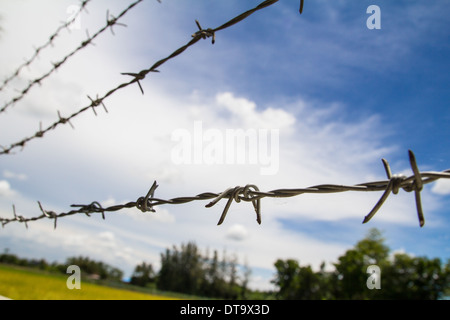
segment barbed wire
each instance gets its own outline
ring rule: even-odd
[[[86,31],[87,35],[87,40],[82,41],[80,45],[74,50],[59,61],[60,62],[52,63],[53,67],[47,72],[41,76],[30,81],[27,87],[22,90],[20,94],[4,104],[0,110],[0,114],[6,111],[10,107],[25,97],[32,87],[33,87],[37,84],[41,84],[44,79],[48,78],[52,74],[65,63],[73,56],[82,49],[86,47],[87,45],[92,44],[93,40],[96,38],[106,30],[109,28],[114,35],[113,26],[116,25],[127,26],[117,21],[124,16],[127,12],[144,0],[137,0],[120,13],[118,17],[115,17],[107,12],[106,21],[106,25],[100,29],[90,38],[88,31]]]
[[[384,191],[382,196],[370,212],[363,218],[363,223],[369,222],[381,207],[391,193],[396,194],[402,189],[407,192],[414,191],[417,211],[420,227],[424,227],[425,221],[420,195],[424,185],[440,179],[450,179],[450,169],[440,172],[420,172],[413,152],[408,150],[409,160],[413,175],[409,177],[399,174],[393,176],[388,161],[382,159],[388,180],[368,182],[352,185],[345,185],[325,184],[296,189],[279,189],[266,192],[261,192],[256,185],[249,184],[244,187],[239,186],[230,188],[220,193],[205,192],[195,196],[174,198],[167,200],[154,198],[155,191],[158,186],[156,180],[145,196],[141,196],[137,200],[123,204],[111,206],[104,208],[97,200],[87,205],[74,204],[70,206],[78,209],[57,214],[53,211],[44,210],[42,204],[38,202],[42,215],[30,218],[26,218],[21,215],[17,215],[15,206],[13,204],[13,218],[0,218],[3,227],[7,224],[13,222],[24,223],[28,229],[27,222],[40,220],[45,218],[54,219],[54,229],[57,225],[57,219],[76,214],[85,214],[89,216],[94,213],[101,213],[104,220],[106,212],[111,212],[129,208],[136,208],[143,212],[156,212],[155,206],[167,204],[175,205],[196,201],[211,200],[205,207],[210,208],[223,199],[228,199],[217,225],[221,225],[225,219],[233,200],[238,203],[241,201],[252,202],[256,215],[257,222],[261,225],[261,209],[260,202],[262,198],[281,198],[292,197],[304,194],[319,194],[338,193],[351,191],[364,192]]]
[[[279,1],[277,0],[266,0],[254,8],[247,11],[239,15],[218,27],[214,29],[203,29],[198,21],[195,20],[197,26],[199,30],[191,35],[192,39],[187,43],[173,52],[168,56],[156,62],[149,68],[136,73],[130,72],[124,72],[120,74],[133,77],[133,79],[128,82],[123,83],[110,90],[101,97],[99,97],[97,93],[96,99],[92,99],[89,95],[88,97],[91,103],[67,117],[62,117],[58,110],[58,120],[54,122],[43,130],[40,123],[40,129],[32,135],[10,145],[6,147],[0,145],[0,155],[4,154],[8,154],[13,150],[20,147],[23,149],[28,142],[37,138],[41,138],[48,132],[55,129],[59,126],[68,123],[73,127],[71,120],[87,110],[92,109],[95,115],[97,115],[95,108],[102,105],[106,112],[107,111],[104,100],[118,91],[132,84],[137,83],[143,95],[144,91],[140,83],[150,72],[159,72],[157,68],[184,52],[188,48],[195,44],[201,39],[212,38],[212,44],[215,44],[215,34],[216,32],[227,28],[245,19],[257,11],[267,7]]]
[[[47,42],[36,48],[33,55],[21,65],[16,69],[16,71],[4,80],[0,87],[0,92],[7,86],[9,82],[18,77],[22,69],[30,66],[42,51],[49,46],[54,44],[52,43],[62,30],[66,29],[70,31],[70,27],[76,20],[79,16],[83,10],[87,12],[86,5],[92,0],[82,0],[78,11],[74,14],[72,18],[64,23],[58,27],[54,33],[48,38]]]

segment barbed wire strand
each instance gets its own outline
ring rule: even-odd
[[[71,120],[87,110],[92,109],[96,115],[95,109],[97,106],[102,105],[106,112],[107,110],[104,104],[104,100],[118,91],[132,84],[137,83],[142,93],[144,92],[140,83],[150,72],[159,72],[157,68],[184,52],[188,48],[196,43],[201,39],[206,39],[212,37],[212,44],[215,44],[215,33],[238,23],[257,11],[267,7],[279,1],[277,0],[266,0],[254,8],[247,11],[232,19],[220,26],[214,29],[203,29],[198,21],[195,21],[199,30],[191,35],[192,39],[186,44],[176,50],[168,56],[156,62],[152,66],[137,73],[128,72],[120,73],[123,75],[133,76],[133,79],[128,82],[125,82],[110,90],[101,97],[97,97],[95,100],[87,96],[91,101],[91,103],[65,118],[59,115],[59,120],[56,121],[43,130],[41,129],[32,135],[12,144],[7,147],[1,146],[0,155],[4,154],[8,154],[14,149],[21,147],[23,149],[28,142],[37,138],[41,138],[48,132],[57,128],[59,125],[68,123],[74,126],[69,122]]]
[[[402,175],[392,175],[388,162],[382,159],[387,176],[387,180],[362,183],[354,185],[345,185],[325,184],[296,189],[279,189],[266,192],[261,192],[254,184],[249,184],[244,187],[236,186],[219,193],[206,192],[190,197],[180,197],[167,200],[154,198],[154,193],[158,185],[155,181],[145,196],[140,197],[135,201],[124,204],[110,206],[105,208],[97,201],[87,205],[74,204],[70,206],[78,209],[58,214],[52,211],[45,210],[39,201],[38,204],[42,215],[30,218],[26,218],[16,213],[16,209],[13,204],[13,218],[0,218],[3,227],[7,224],[13,222],[24,223],[28,229],[27,222],[40,220],[45,218],[54,219],[54,229],[57,225],[57,219],[76,214],[86,214],[89,218],[92,213],[101,213],[104,220],[106,212],[113,212],[128,208],[136,208],[143,212],[156,212],[154,206],[169,204],[174,205],[187,203],[193,201],[211,200],[205,207],[210,208],[223,199],[228,199],[217,225],[221,225],[225,219],[233,200],[238,203],[241,201],[252,202],[256,215],[257,224],[261,224],[261,211],[260,200],[266,197],[273,198],[283,198],[292,197],[304,194],[319,194],[338,193],[351,191],[364,192],[384,191],[380,199],[369,213],[364,218],[363,223],[369,222],[385,202],[391,193],[396,194],[402,189],[407,192],[415,191],[415,198],[420,227],[424,227],[425,221],[420,196],[424,185],[440,179],[450,179],[450,169],[440,172],[420,172],[413,152],[409,150],[409,160],[413,175],[409,177]]]
[[[28,67],[31,65],[41,52],[49,46],[54,44],[52,43],[62,30],[66,29],[70,32],[70,27],[79,17],[83,10],[87,12],[86,5],[92,0],[82,0],[78,11],[74,14],[72,18],[64,23],[58,27],[54,33],[48,38],[47,42],[36,48],[33,55],[21,65],[17,68],[15,72],[8,77],[4,79],[4,80],[0,87],[1,92],[8,84],[10,82],[17,77],[18,77],[23,68]]]
[[[118,22],[118,20],[124,16],[127,12],[133,8],[138,4],[145,0],[138,0],[128,6],[125,10],[120,13],[118,17],[113,17],[107,10],[106,25],[100,29],[90,38],[88,31],[86,31],[87,35],[87,40],[81,42],[81,44],[74,50],[59,61],[60,62],[52,63],[53,67],[47,72],[41,76],[29,82],[28,86],[22,90],[20,94],[4,104],[2,108],[0,108],[0,114],[4,112],[9,108],[25,97],[32,87],[33,87],[37,84],[42,84],[42,81],[47,78],[63,65],[67,61],[78,52],[89,44],[93,44],[93,40],[96,38],[106,30],[109,28],[114,35],[113,26],[115,25],[119,25],[127,27],[126,25]]]

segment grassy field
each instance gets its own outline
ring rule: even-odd
[[[91,283],[81,282],[81,289],[77,289],[69,290],[66,285],[68,275],[49,274],[35,270],[25,269],[10,266],[0,265],[0,295],[16,300],[167,300],[176,298],[160,295],[156,295],[140,292],[103,286]]]

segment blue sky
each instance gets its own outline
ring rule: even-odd
[[[167,199],[207,192],[220,192],[230,187],[254,182],[263,192],[280,188],[298,188],[325,183],[352,184],[385,179],[381,158],[388,159],[394,173],[410,174],[407,149],[414,150],[420,170],[440,171],[450,168],[449,128],[450,32],[447,23],[448,1],[305,1],[304,14],[298,15],[298,1],[282,0],[227,29],[217,32],[214,46],[210,40],[201,41],[141,81],[145,95],[134,85],[121,90],[105,101],[109,112],[85,113],[72,121],[75,129],[64,126],[29,144],[17,154],[0,156],[0,217],[12,216],[12,203],[23,216],[40,215],[37,199],[49,210],[68,211],[71,204],[98,201],[105,205],[124,203],[144,195],[155,179],[159,182],[156,197]],[[334,195],[305,195],[291,198],[262,200],[262,225],[255,224],[253,209],[249,203],[233,203],[224,224],[215,226],[225,203],[205,209],[206,202],[157,207],[157,214],[144,214],[135,209],[108,214],[107,218],[78,216],[60,219],[56,231],[50,221],[31,222],[27,231],[23,225],[9,224],[0,233],[1,246],[23,256],[63,261],[66,257],[83,254],[110,263],[130,273],[135,265],[144,260],[158,266],[160,251],[193,240],[204,250],[208,248],[235,254],[253,268],[252,287],[269,289],[276,258],[293,258],[316,267],[324,260],[329,265],[364,236],[372,226],[383,230],[391,250],[447,259],[450,255],[448,242],[450,188],[448,180],[426,186],[422,194],[426,225],[419,229],[413,194],[402,191],[390,197],[382,208],[368,224],[360,223],[382,194],[349,193]],[[121,21],[128,27],[115,26],[113,35],[108,31],[76,55],[39,87],[33,88],[25,99],[0,116],[0,145],[8,145],[37,131],[40,120],[45,127],[57,119],[57,109],[65,116],[90,103],[86,96],[100,95],[127,80],[120,72],[139,72],[186,43],[197,29],[195,19],[205,28],[214,28],[256,5],[261,1],[145,1],[130,11]],[[225,133],[229,129],[279,130],[279,170],[274,175],[262,175],[257,164],[175,164],[171,155],[176,144],[171,137],[178,128],[194,133],[194,124],[199,121],[208,130]],[[69,17],[68,9],[79,1],[28,1],[3,1],[0,9],[2,32],[0,36],[2,78],[9,76],[58,26]],[[0,94],[1,101],[8,101],[31,80],[49,70],[51,61],[58,61],[86,39],[86,29],[92,34],[104,25],[107,10],[116,15],[132,2],[91,0],[77,27],[69,33],[65,29],[51,47]],[[381,30],[368,30],[366,8],[374,4],[381,8]]]

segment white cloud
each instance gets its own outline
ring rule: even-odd
[[[219,106],[224,106],[231,114],[235,116],[239,126],[240,124],[247,128],[270,129],[268,128],[281,129],[289,129],[296,121],[295,117],[281,108],[273,108],[269,107],[262,111],[258,110],[255,102],[254,102],[242,97],[236,97],[232,92],[217,93],[216,100]]]
[[[433,186],[431,190],[433,192],[436,194],[443,195],[450,195],[450,179],[441,179],[437,181],[435,181]]]
[[[0,180],[0,196],[10,197],[11,196],[15,194],[16,193],[12,190],[10,185],[8,181],[6,180]]]
[[[113,206],[117,204],[117,202],[114,198],[110,196],[111,197],[109,197],[105,200],[101,202],[101,206],[105,208],[108,207]]]
[[[77,192],[86,193],[86,201],[101,199],[103,207],[125,203],[146,194],[154,179],[158,181],[159,187],[155,193],[155,198],[168,199],[173,197],[192,196],[204,192],[220,192],[229,187],[254,183],[263,191],[281,188],[300,188],[322,183],[361,183],[369,176],[377,176],[371,165],[384,155],[385,148],[377,148],[377,135],[360,134],[359,128],[365,127],[367,132],[378,131],[380,124],[373,118],[352,122],[335,117],[345,107],[312,105],[304,99],[296,102],[301,108],[297,109],[280,104],[270,112],[279,126],[289,131],[280,135],[280,170],[276,175],[268,177],[260,175],[257,167],[249,165],[175,165],[170,160],[170,132],[176,128],[191,128],[198,115],[205,116],[205,125],[220,130],[238,127],[268,125],[268,111],[247,97],[238,97],[232,93],[217,93],[215,97],[226,98],[227,108],[223,109],[223,101],[212,98],[199,91],[196,99],[212,102],[205,105],[192,102],[185,113],[180,111],[185,97],[166,96],[164,92],[149,92],[145,90],[156,103],[149,108],[146,104],[147,98],[136,98],[133,112],[120,107],[96,118],[91,114],[75,125],[77,130],[60,131],[52,141],[44,140],[40,147],[48,152],[57,147],[61,151],[53,156],[71,161],[55,160],[85,175],[83,171],[94,172],[88,177],[99,184],[94,188],[87,184],[70,184]],[[63,244],[66,252],[86,252],[99,259],[132,267],[134,262],[151,256],[157,269],[159,252],[172,245],[195,239],[200,247],[221,248],[226,245],[227,249],[247,256],[251,267],[271,270],[277,258],[295,258],[318,267],[323,260],[332,261],[346,249],[344,244],[321,241],[298,230],[286,230],[280,219],[299,222],[356,220],[358,225],[382,194],[348,194],[304,196],[281,199],[261,199],[262,225],[257,224],[251,203],[233,203],[223,225],[215,226],[226,201],[222,201],[212,208],[204,208],[206,202],[197,201],[179,205],[168,204],[155,207],[157,213],[129,209],[106,214],[106,221],[84,220],[95,229],[88,232],[75,231],[65,234],[65,238],[55,241]],[[373,220],[408,224],[414,205],[408,196],[392,196]],[[63,188],[67,183],[55,176],[55,166],[42,164],[40,170],[47,173],[52,181]],[[195,108],[200,112],[191,117],[188,111]],[[150,126],[148,120],[156,116],[158,120]],[[379,175],[385,175],[380,162]],[[128,100],[117,97],[117,104]],[[72,222],[58,221],[58,225],[68,224]],[[39,236],[45,243],[46,233]],[[248,109],[240,114],[239,108]],[[232,115],[228,110],[238,110]],[[59,204],[67,206],[70,202]]]
[[[154,208],[156,212],[142,212],[138,210],[132,210],[134,211],[129,210],[126,214],[132,219],[140,223],[144,223],[153,224],[157,222],[167,224],[172,224],[176,222],[175,216],[169,212],[166,208],[158,206]]]
[[[115,242],[115,238],[114,233],[107,231],[106,231],[98,234],[98,238],[102,240],[103,241],[107,242],[111,242],[111,243]]]
[[[96,220],[79,216],[81,217],[73,217],[72,221],[59,221],[57,229],[53,230],[53,225],[47,221],[29,223],[27,230],[23,225],[15,224],[11,224],[5,227],[1,232],[0,236],[12,237],[21,244],[20,251],[26,251],[26,247],[31,249],[23,256],[50,259],[57,258],[60,262],[64,262],[66,258],[76,256],[86,256],[94,260],[105,262],[124,271],[126,276],[130,275],[135,265],[143,261],[155,262],[158,258],[158,252],[152,252],[141,247],[130,245],[127,244],[128,239],[119,234],[115,231],[109,231],[110,227],[102,220]],[[97,231],[102,229],[107,231]]]
[[[375,118],[351,122],[335,116],[345,107],[312,105],[307,100],[299,100],[294,104],[302,108],[287,107],[282,103],[271,109],[260,107],[248,97],[240,97],[230,92],[209,96],[198,90],[197,99],[210,102],[204,104],[192,101],[182,96],[171,96],[147,88],[145,97],[127,98],[117,97],[109,113],[97,116],[89,115],[75,122],[76,132],[68,128],[41,142],[39,150],[28,165],[56,149],[60,151],[54,154],[54,163],[63,163],[81,176],[86,176],[84,185],[72,181],[69,185],[85,199],[77,202],[107,199],[101,202],[104,207],[134,201],[140,196],[144,196],[155,179],[160,186],[155,193],[155,198],[168,199],[173,197],[192,196],[204,192],[220,192],[229,187],[254,183],[263,191],[281,188],[300,188],[322,183],[361,183],[369,176],[376,177],[372,164],[385,155],[386,148],[377,148],[378,136],[369,132],[379,132],[380,124]],[[157,213],[129,209],[107,214],[106,221],[95,222],[84,217],[86,226],[94,229],[86,232],[81,228],[57,236],[52,232],[43,232],[35,241],[42,243],[61,243],[66,253],[83,252],[99,259],[131,269],[134,262],[151,261],[157,269],[159,262],[159,253],[165,248],[194,239],[200,247],[223,248],[247,257],[251,267],[271,270],[276,259],[293,257],[318,267],[322,261],[332,261],[346,249],[345,244],[322,241],[299,230],[286,230],[280,219],[299,222],[318,221],[357,221],[358,226],[381,195],[349,194],[304,196],[281,199],[261,199],[262,225],[257,224],[251,203],[233,203],[223,225],[215,226],[226,201],[222,201],[212,208],[204,208],[206,202],[197,201],[179,205],[168,204],[155,207]],[[257,128],[271,125],[267,120],[273,116],[278,127],[286,129],[286,133],[280,135],[280,170],[276,175],[267,177],[260,174],[257,166],[245,165],[176,165],[170,161],[171,146],[170,133],[177,128],[191,129],[200,114],[207,127],[223,130],[230,128]],[[398,195],[391,197],[373,220],[410,225],[409,218],[415,210],[412,199]],[[55,184],[51,188],[64,188],[68,183],[57,176],[55,164],[40,161],[40,172]],[[65,222],[58,220],[58,226],[71,225],[71,217],[67,217]],[[67,196],[66,202],[57,205],[68,206],[73,200]],[[134,105],[132,113],[123,105]],[[148,106],[148,95],[154,103]],[[255,282],[251,285],[263,287],[261,283]],[[384,173],[380,162],[379,175]],[[367,134],[359,133],[362,126]],[[195,109],[199,112],[192,115],[190,111]],[[96,183],[95,187],[89,184],[90,180]],[[158,118],[150,124],[148,119]],[[47,223],[47,231],[53,226]],[[213,97],[222,97],[225,101]]]
[[[245,240],[248,236],[248,231],[246,227],[240,224],[236,224],[227,229],[226,238],[237,241],[241,241]]]
[[[262,274],[258,274],[257,272],[253,272],[251,276],[250,287],[252,288],[256,288],[259,290],[271,291],[275,291],[277,289],[276,286],[268,281],[270,279],[271,281],[274,277],[274,274],[269,274],[268,276],[267,272],[266,272]]]
[[[163,208],[155,208],[156,212],[153,212],[141,213],[144,214],[139,216],[142,217],[146,220],[151,222],[155,222],[168,223],[172,224],[176,222],[176,219],[174,215],[170,213],[167,209]]]
[[[407,254],[410,256],[412,256],[412,254],[407,252],[406,251],[404,248],[398,248],[400,249],[392,250],[389,255],[389,259],[392,261],[394,258],[394,256],[398,254],[398,255]]]
[[[383,139],[390,131],[378,115],[349,119],[345,105],[298,97],[274,98],[265,106],[250,94],[238,94],[226,86],[217,85],[227,74],[227,62],[211,65],[212,58],[199,66],[198,61],[209,53],[191,50],[164,65],[160,74],[152,74],[141,82],[146,93],[143,97],[135,84],[112,95],[105,101],[109,114],[99,109],[97,118],[91,110],[73,120],[74,130],[68,125],[59,127],[42,138],[30,141],[21,153],[14,156],[3,173],[5,178],[22,180],[29,176],[29,180],[38,179],[39,183],[31,181],[25,197],[16,202],[16,207],[29,215],[40,214],[34,198],[53,197],[48,210],[67,209],[71,203],[83,203],[98,199],[104,207],[129,202],[145,195],[154,180],[160,184],[155,197],[163,199],[194,195],[204,192],[220,192],[229,187],[254,183],[263,191],[281,188],[301,188],[323,183],[352,184],[386,178],[380,159],[393,153],[395,146],[383,144]],[[40,224],[29,223],[30,231],[5,227],[6,234],[13,239],[26,239],[40,248],[55,246],[65,257],[76,254],[86,254],[114,265],[130,267],[144,260],[158,264],[161,249],[194,239],[200,247],[223,248],[247,257],[251,267],[272,270],[275,259],[294,257],[305,263],[317,266],[324,260],[331,261],[345,251],[347,244],[324,240],[317,234],[308,234],[301,228],[287,228],[285,224],[333,222],[360,225],[363,218],[378,200],[382,193],[349,193],[305,195],[290,198],[261,200],[263,225],[257,225],[251,203],[233,203],[223,225],[215,226],[226,201],[222,201],[212,208],[204,208],[206,201],[194,201],[186,204],[157,206],[155,213],[131,209],[107,213],[106,221],[92,217],[67,217],[58,221],[58,227],[55,232],[50,221]],[[46,125],[55,120],[58,108],[64,117],[88,104],[87,94],[94,98],[127,80],[120,72],[137,71],[169,53],[186,39],[169,28],[159,35],[159,29],[147,29],[151,35],[133,32],[142,26],[133,21],[127,29],[116,29],[116,38],[108,32],[97,40],[97,47],[87,47],[37,89],[30,92],[30,97],[23,105],[12,108],[7,117],[0,117],[0,134],[2,145],[28,135],[37,129],[40,119]],[[204,127],[222,131],[235,128],[280,129],[279,171],[271,176],[261,176],[258,165],[240,164],[207,165],[201,164],[175,165],[170,157],[172,148],[171,133],[180,127],[191,131],[196,120],[202,120]],[[402,193],[390,197],[372,221],[417,226],[413,195]],[[47,36],[52,29],[40,14],[23,17],[34,20],[29,25],[45,22],[45,28],[20,29],[21,21],[7,20],[20,34],[5,32],[4,45],[15,49],[7,51],[3,65],[15,65],[22,62],[22,47],[14,47],[17,38],[33,43],[40,32]],[[319,83],[343,79],[326,76],[328,71],[313,70],[318,64],[305,64],[301,72],[309,82],[311,74]],[[318,46],[304,46],[305,37],[295,37],[289,43],[317,53],[322,48],[335,48],[333,44]],[[347,63],[356,56],[344,50],[322,50],[321,56],[330,54]],[[42,56],[33,74],[24,73],[24,81],[48,68],[48,58],[58,61],[56,56]],[[76,44],[85,39],[84,27],[95,31],[93,23],[83,19],[83,32],[74,30],[69,38]],[[450,194],[448,183],[441,179],[431,190],[438,194]],[[8,180],[0,180],[0,196],[13,195],[13,191]],[[269,280],[258,273],[253,282],[255,286],[264,287]],[[57,53],[67,53],[72,45],[55,45]],[[291,67],[291,61],[279,61],[291,74],[299,70]],[[207,81],[198,83],[202,70],[208,70]],[[4,212],[11,217],[10,203],[6,200]],[[92,10],[89,16],[101,14],[104,23],[103,10]],[[23,16],[22,5],[14,8],[17,16]],[[216,50],[212,56],[216,59],[225,51]],[[144,37],[150,41],[134,41],[135,37]],[[158,41],[161,36],[161,45],[151,46]],[[176,73],[176,79],[167,76]]]
[[[15,179],[23,181],[27,179],[27,175],[22,173],[15,173],[11,171],[7,170],[4,170],[3,173],[4,177],[7,178],[11,179]]]

